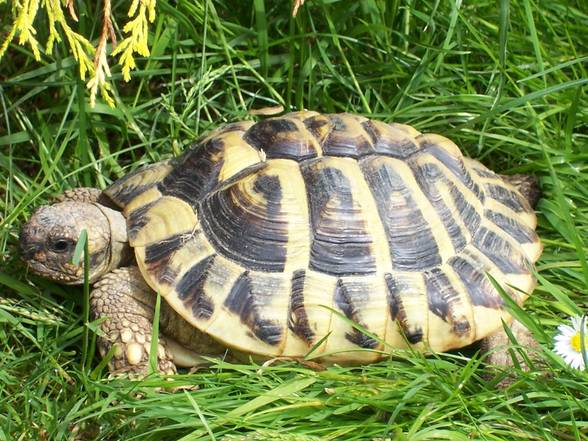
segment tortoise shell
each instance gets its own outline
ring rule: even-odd
[[[114,183],[105,193],[122,208],[128,224],[129,240],[145,280],[189,323],[232,348],[266,356],[303,356],[309,352],[336,361],[373,361],[393,348],[412,347],[442,351],[465,346],[501,328],[501,320],[510,320],[503,299],[487,277],[487,272],[507,288],[509,295],[520,305],[536,284],[529,267],[537,260],[543,248],[535,233],[536,219],[532,208],[516,189],[477,161],[463,157],[458,147],[446,137],[420,133],[410,126],[384,123],[349,114],[322,115],[315,112],[298,112],[262,121],[229,124],[207,135],[177,159],[145,167]]]

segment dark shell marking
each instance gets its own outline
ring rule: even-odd
[[[203,230],[216,250],[225,256],[247,268],[263,271],[276,272],[283,272],[286,259],[286,248],[288,240],[287,220],[281,209],[281,200],[282,196],[280,180],[277,176],[256,175],[243,186],[236,184],[206,197],[198,207]],[[259,201],[260,195],[264,201]]]
[[[460,252],[465,246],[467,242],[461,229],[459,224],[456,220],[452,211],[447,205],[442,197],[442,193],[439,188],[438,183],[443,180],[443,176],[439,167],[434,164],[428,163],[423,165],[417,165],[415,168],[415,173],[417,176],[417,181],[421,187],[424,193],[438,214],[451,240],[456,253]]]
[[[336,276],[359,274],[373,274],[376,270],[375,258],[371,251],[370,245],[373,240],[357,207],[354,203],[353,189],[350,183],[341,170],[333,167],[318,168],[319,162],[303,167],[302,173],[307,185],[307,192],[310,208],[310,219],[313,235],[309,267],[317,271]],[[341,228],[344,220],[345,227]]]
[[[304,300],[304,296],[305,270],[299,270],[294,272],[291,282],[290,301],[288,323],[288,327],[292,332],[310,345],[314,342],[315,333],[309,323]]]
[[[404,297],[409,290],[404,282],[396,278],[391,273],[386,273],[384,277],[388,291],[387,295],[387,299],[389,307],[389,312],[392,320],[397,322],[403,335],[409,343],[416,344],[422,341],[424,336],[424,332],[421,325],[410,323],[406,311],[404,304]],[[417,323],[423,321],[420,317],[413,320]],[[426,311],[423,311],[422,317],[426,317]]]
[[[506,232],[519,243],[532,243],[537,242],[538,238],[534,230],[510,217],[495,211],[489,210],[484,211],[485,216]]]
[[[438,268],[423,272],[424,276],[430,310],[445,321],[451,324],[454,333],[459,336],[466,335],[471,332],[471,326],[466,317],[459,313],[459,309],[463,309],[464,305],[461,299],[460,293],[450,281],[445,273]]]
[[[133,240],[138,234],[150,221],[149,216],[149,210],[156,204],[156,200],[139,208],[132,212],[128,216],[127,223],[128,235],[130,240]]]
[[[392,126],[378,121],[367,120],[362,123],[363,128],[370,136],[374,152],[396,158],[404,159],[420,150],[420,146],[412,138],[407,135],[399,136],[399,129],[394,130]]]
[[[116,182],[104,191],[105,195],[118,206],[123,208],[136,197],[158,184],[171,171],[171,167],[170,161],[163,161],[156,164],[144,166],[128,174]]]
[[[490,184],[486,184],[485,189],[488,195],[502,204],[507,207],[518,213],[525,211],[525,208],[519,196],[513,191],[507,188],[500,185]]]
[[[334,301],[337,306],[344,314],[351,321],[364,328],[368,326],[359,319],[360,312],[367,303],[369,292],[359,283],[345,283],[342,279],[338,279],[334,295]],[[367,335],[358,328],[353,327],[351,331],[344,334],[347,340],[362,348],[371,349],[375,349],[379,343],[372,337]]]
[[[509,274],[527,274],[529,271],[526,267],[526,260],[520,250],[516,248],[510,243],[495,232],[485,228],[481,228],[473,239],[474,246],[479,250],[504,273]]]
[[[322,148],[325,155],[358,158],[374,152],[370,136],[364,131],[362,126],[358,124],[357,119],[343,114],[344,115],[335,115],[331,116],[332,129],[322,145]]]
[[[421,153],[428,153],[451,171],[456,178],[478,198],[480,202],[484,202],[484,194],[478,185],[474,182],[472,177],[466,167],[462,158],[457,158],[437,144],[432,144],[428,141],[426,141],[426,136],[423,136],[425,141],[420,144],[422,148]],[[451,182],[451,178],[446,178],[446,181]]]
[[[203,320],[209,319],[213,314],[215,305],[213,299],[206,295],[203,288],[206,281],[208,270],[212,264],[215,256],[214,255],[206,258],[192,266],[182,277],[178,283],[176,289],[179,294],[180,298],[184,303],[187,308],[191,310],[194,317]]]
[[[462,256],[455,256],[449,260],[449,264],[453,270],[458,276],[466,289],[473,305],[497,309],[503,307],[504,303],[502,298],[493,286],[484,272],[476,267],[476,265],[466,259]]]
[[[276,345],[280,343],[282,338],[282,329],[274,320],[263,318],[262,313],[263,308],[271,299],[271,297],[277,294],[276,286],[267,280],[261,279],[258,284],[251,276],[249,272],[246,271],[237,279],[223,305],[234,313],[238,315],[242,323],[249,327],[252,333],[263,342],[272,345]]]
[[[213,189],[218,183],[219,179],[219,175],[223,165],[223,157],[222,153],[226,143],[221,139],[211,139],[203,145],[193,148],[189,150],[175,161],[173,171],[157,186],[162,194],[177,197],[192,205],[199,201]]]
[[[417,271],[442,264],[438,247],[430,228],[430,224],[416,204],[412,195],[413,189],[399,175],[390,161],[383,161],[379,164],[374,160],[361,161],[362,170],[375,200],[386,233],[394,269],[405,271]]]
[[[188,237],[184,234],[177,234],[159,242],[149,245],[145,247],[145,257],[144,262],[147,268],[157,279],[161,283],[171,285],[174,281],[177,275],[170,265],[170,262],[175,252],[183,246]]]
[[[315,145],[318,145],[310,133],[305,133],[300,131],[298,126],[293,120],[285,119],[269,119],[260,122],[251,127],[244,136],[244,139],[259,150],[263,150],[266,154],[268,159],[277,158],[284,158],[298,160],[303,160],[319,156]]]

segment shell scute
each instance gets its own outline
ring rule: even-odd
[[[334,303],[345,316],[345,317],[363,328],[369,328],[373,323],[369,324],[363,321],[361,317],[370,306],[369,298],[370,292],[362,283],[357,287],[358,281],[346,282],[342,279],[338,279],[334,295]],[[353,327],[352,329],[345,333],[345,338],[351,343],[361,348],[368,349],[376,349],[379,345],[378,340],[357,328]]]
[[[290,301],[288,323],[288,329],[295,335],[302,339],[310,346],[315,338],[315,332],[310,325],[308,315],[306,311],[305,294],[305,284],[306,270],[302,269],[294,272],[291,280]]]
[[[427,206],[422,197],[419,204],[418,185],[414,176],[409,168],[404,162],[397,159],[380,156],[371,156],[361,161],[361,167],[376,203],[377,209],[384,228],[389,246],[393,268],[400,270],[418,271],[438,265],[443,262],[430,220],[425,217]]]
[[[451,326],[452,333],[455,337],[463,339],[466,343],[472,340],[470,333],[474,332],[472,321],[472,314],[469,299],[465,298],[463,291],[458,290],[455,284],[450,278],[450,273],[439,267],[423,272],[428,300],[429,310]]]
[[[361,123],[363,128],[370,136],[372,143],[374,152],[388,156],[404,159],[415,153],[421,149],[419,143],[415,142],[415,134],[409,134],[403,129],[393,125],[373,120],[367,120]]]
[[[204,291],[204,285],[208,271],[213,262],[215,256],[211,255],[196,263],[186,272],[182,276],[177,283],[175,288],[179,298],[184,304],[187,309],[191,310],[193,316],[198,320],[209,320],[215,310],[215,304],[211,298]]]
[[[322,144],[322,148],[325,155],[358,158],[374,152],[374,149],[371,138],[364,129],[361,122],[366,119],[354,115],[342,114],[337,115],[330,115],[330,122],[332,127],[328,135]]]
[[[263,164],[263,154],[242,139],[244,131],[236,130],[222,133],[194,146],[176,160],[173,169],[158,186],[162,194],[176,197],[185,201],[190,204],[195,204],[224,183],[237,175],[241,177],[247,174],[254,174]]]
[[[259,173],[244,178],[225,189],[210,194],[202,200],[198,207],[198,211],[202,227],[215,249],[231,259],[253,269],[274,272],[283,271],[286,262],[288,237],[288,219],[282,208],[282,186],[279,176]]]
[[[247,271],[241,274],[231,289],[223,304],[228,310],[237,315],[242,323],[247,326],[254,336],[265,343],[274,346],[280,344],[283,337],[283,329],[282,325],[279,321],[272,318],[267,318],[267,313],[264,317],[264,311],[271,302],[273,296],[277,295],[280,291],[282,282],[281,278],[269,277],[253,278],[250,273]]]
[[[352,184],[352,172],[347,166],[347,162],[337,158],[330,158],[317,161],[304,167],[302,171],[307,186],[310,211],[310,221],[313,233],[310,258],[310,268],[328,274],[336,275],[357,274],[369,274],[376,272],[376,261],[371,249],[374,239],[367,227],[360,200],[355,194],[355,188]]]
[[[259,149],[264,151],[268,159],[280,158],[293,159],[297,161],[301,161],[319,156],[322,151],[320,146],[315,137],[305,129],[303,122],[292,118],[272,118],[258,123],[253,126],[245,133],[244,138],[247,142]]]

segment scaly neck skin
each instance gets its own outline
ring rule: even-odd
[[[113,210],[103,205],[96,203],[95,206],[101,210],[108,220],[110,227],[111,240],[110,245],[110,253],[107,273],[119,267],[129,265],[134,257],[128,241],[126,220],[121,212]]]

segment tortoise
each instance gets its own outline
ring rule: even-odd
[[[389,356],[393,348],[412,348],[419,351],[450,351],[483,339],[490,348],[507,341],[502,322],[512,323],[502,296],[486,275],[491,274],[520,306],[535,287],[532,267],[542,252],[533,207],[538,198],[537,180],[526,175],[503,176],[493,172],[477,161],[464,156],[454,143],[441,135],[423,134],[408,125],[382,122],[351,114],[323,114],[304,110],[256,122],[248,121],[227,124],[201,138],[177,158],[139,168],[103,190],[84,188],[69,190],[53,205],[40,207],[22,228],[20,249],[33,272],[65,284],[83,283],[83,267],[72,264],[72,255],[82,228],[89,232],[91,310],[94,319],[104,318],[97,346],[103,357],[114,346],[109,366],[112,372],[146,373],[157,292],[162,298],[157,366],[162,373],[174,373],[177,366],[196,366],[203,358],[230,352],[264,358],[313,356],[326,363],[369,363]],[[526,328],[512,327],[524,341]],[[503,351],[495,360],[508,360]]]

